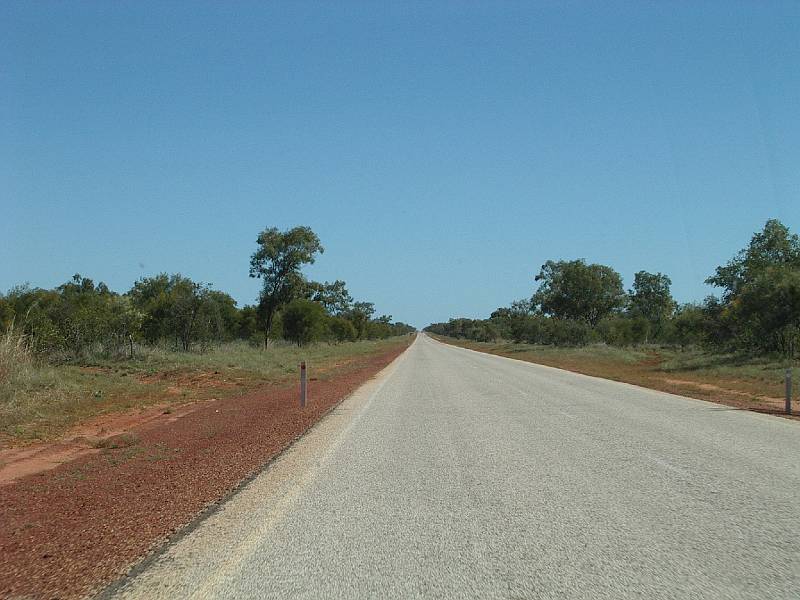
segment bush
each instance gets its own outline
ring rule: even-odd
[[[621,347],[626,346],[637,345],[647,341],[649,338],[652,325],[646,318],[640,317],[612,316],[604,319],[598,324],[597,333],[601,340],[607,344]]]
[[[282,313],[284,338],[299,345],[304,345],[319,340],[325,332],[327,316],[323,306],[317,302],[304,299],[296,299],[288,304]]]
[[[588,324],[583,322],[569,319],[558,319],[552,318],[546,320],[546,343],[552,344],[558,346],[581,346],[585,345],[591,341],[592,329]]]
[[[683,347],[699,345],[704,340],[704,336],[706,317],[702,307],[694,304],[687,304],[678,308],[673,318],[665,324],[663,338],[667,343]]]
[[[329,319],[328,326],[331,336],[336,342],[353,341],[357,340],[357,331],[351,322],[345,318],[336,316]]]
[[[550,337],[548,327],[549,318],[539,314],[518,316],[514,321],[511,330],[514,341],[519,342],[523,341],[532,344],[550,344]]]

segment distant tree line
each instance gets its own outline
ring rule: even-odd
[[[763,229],[752,237],[750,244],[718,269],[705,282],[722,290],[721,296],[708,296],[703,303],[677,304],[670,293],[671,281],[665,274],[642,271],[635,274],[632,288],[625,292],[620,274],[611,267],[579,260],[545,262],[535,279],[539,284],[532,297],[495,310],[488,319],[455,318],[445,323],[430,324],[425,330],[437,334],[479,341],[509,340],[534,344],[577,345],[599,342],[620,346],[655,343],[685,347],[699,345],[721,351],[740,351],[756,353],[782,352],[793,356],[800,333],[800,239],[778,220],[769,220]]]
[[[201,350],[212,344],[244,339],[258,345],[268,339],[284,339],[301,345],[319,341],[338,343],[363,339],[376,339],[411,333],[414,327],[393,321],[390,315],[376,316],[371,302],[354,302],[342,280],[321,283],[307,280],[299,269],[323,249],[310,228],[298,227],[285,232],[269,228],[258,237],[258,248],[251,261],[251,275],[263,278],[264,286],[256,304],[239,307],[230,295],[182,275],[165,273],[139,279],[127,292],[119,293],[78,274],[53,290],[18,286],[0,295],[0,333],[12,329],[26,336],[33,350],[54,360],[78,358],[95,354],[126,356],[135,344],[159,345],[180,351]]]

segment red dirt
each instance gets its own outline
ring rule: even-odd
[[[86,455],[97,453],[103,441],[136,428],[138,432],[147,426],[156,427],[176,420],[200,407],[195,402],[177,406],[166,404],[151,406],[133,412],[108,414],[94,417],[71,429],[57,440],[33,444],[21,447],[0,448],[0,486],[9,484],[26,476],[53,469],[60,465]]]
[[[168,382],[173,384],[169,389],[176,390],[172,393],[181,393],[183,388],[194,389],[198,389],[211,386],[217,389],[223,389],[234,388],[244,384],[235,377],[221,375],[220,371],[173,371],[171,372],[162,372],[150,375],[139,376],[138,380],[143,383],[155,383]]]
[[[120,447],[97,450],[69,462],[0,487],[0,597],[78,598],[96,590],[127,571],[131,564],[155,548],[204,509],[237,487],[312,425],[331,408],[405,350],[405,345],[379,355],[361,358],[344,373],[314,383],[309,392],[311,401],[303,411],[298,406],[296,385],[268,386],[260,391],[222,401],[201,403],[178,419],[172,413],[130,429],[132,437]]]
[[[777,382],[767,383],[757,380],[710,378],[683,372],[668,373],[660,370],[661,358],[657,353],[651,353],[647,359],[633,363],[600,358],[584,357],[580,359],[560,356],[544,356],[531,352],[509,352],[464,340],[456,340],[439,336],[432,336],[441,342],[482,352],[553,367],[666,392],[716,403],[739,409],[791,419],[800,420],[800,413],[795,406],[791,414],[785,413],[784,398],[764,393],[765,388],[774,392]]]

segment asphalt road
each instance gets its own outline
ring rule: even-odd
[[[388,371],[350,398],[218,512],[174,545],[116,593],[125,598],[647,598],[800,598],[800,427],[799,423],[447,346],[422,336]]]

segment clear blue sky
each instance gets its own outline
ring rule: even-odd
[[[316,279],[346,279],[355,297],[375,301],[377,310],[419,326],[453,316],[486,316],[495,308],[532,293],[534,276],[545,260],[580,258],[615,266],[629,286],[637,269],[667,272],[679,301],[701,300],[710,290],[701,282],[772,216],[800,230],[800,2],[526,3],[395,3],[3,2],[0,6],[0,290],[23,282],[51,287],[79,272],[125,292],[139,276],[177,271],[231,293],[241,304],[254,300],[259,284],[247,277],[248,258],[262,227],[308,224],[319,234],[327,251],[307,274]]]

